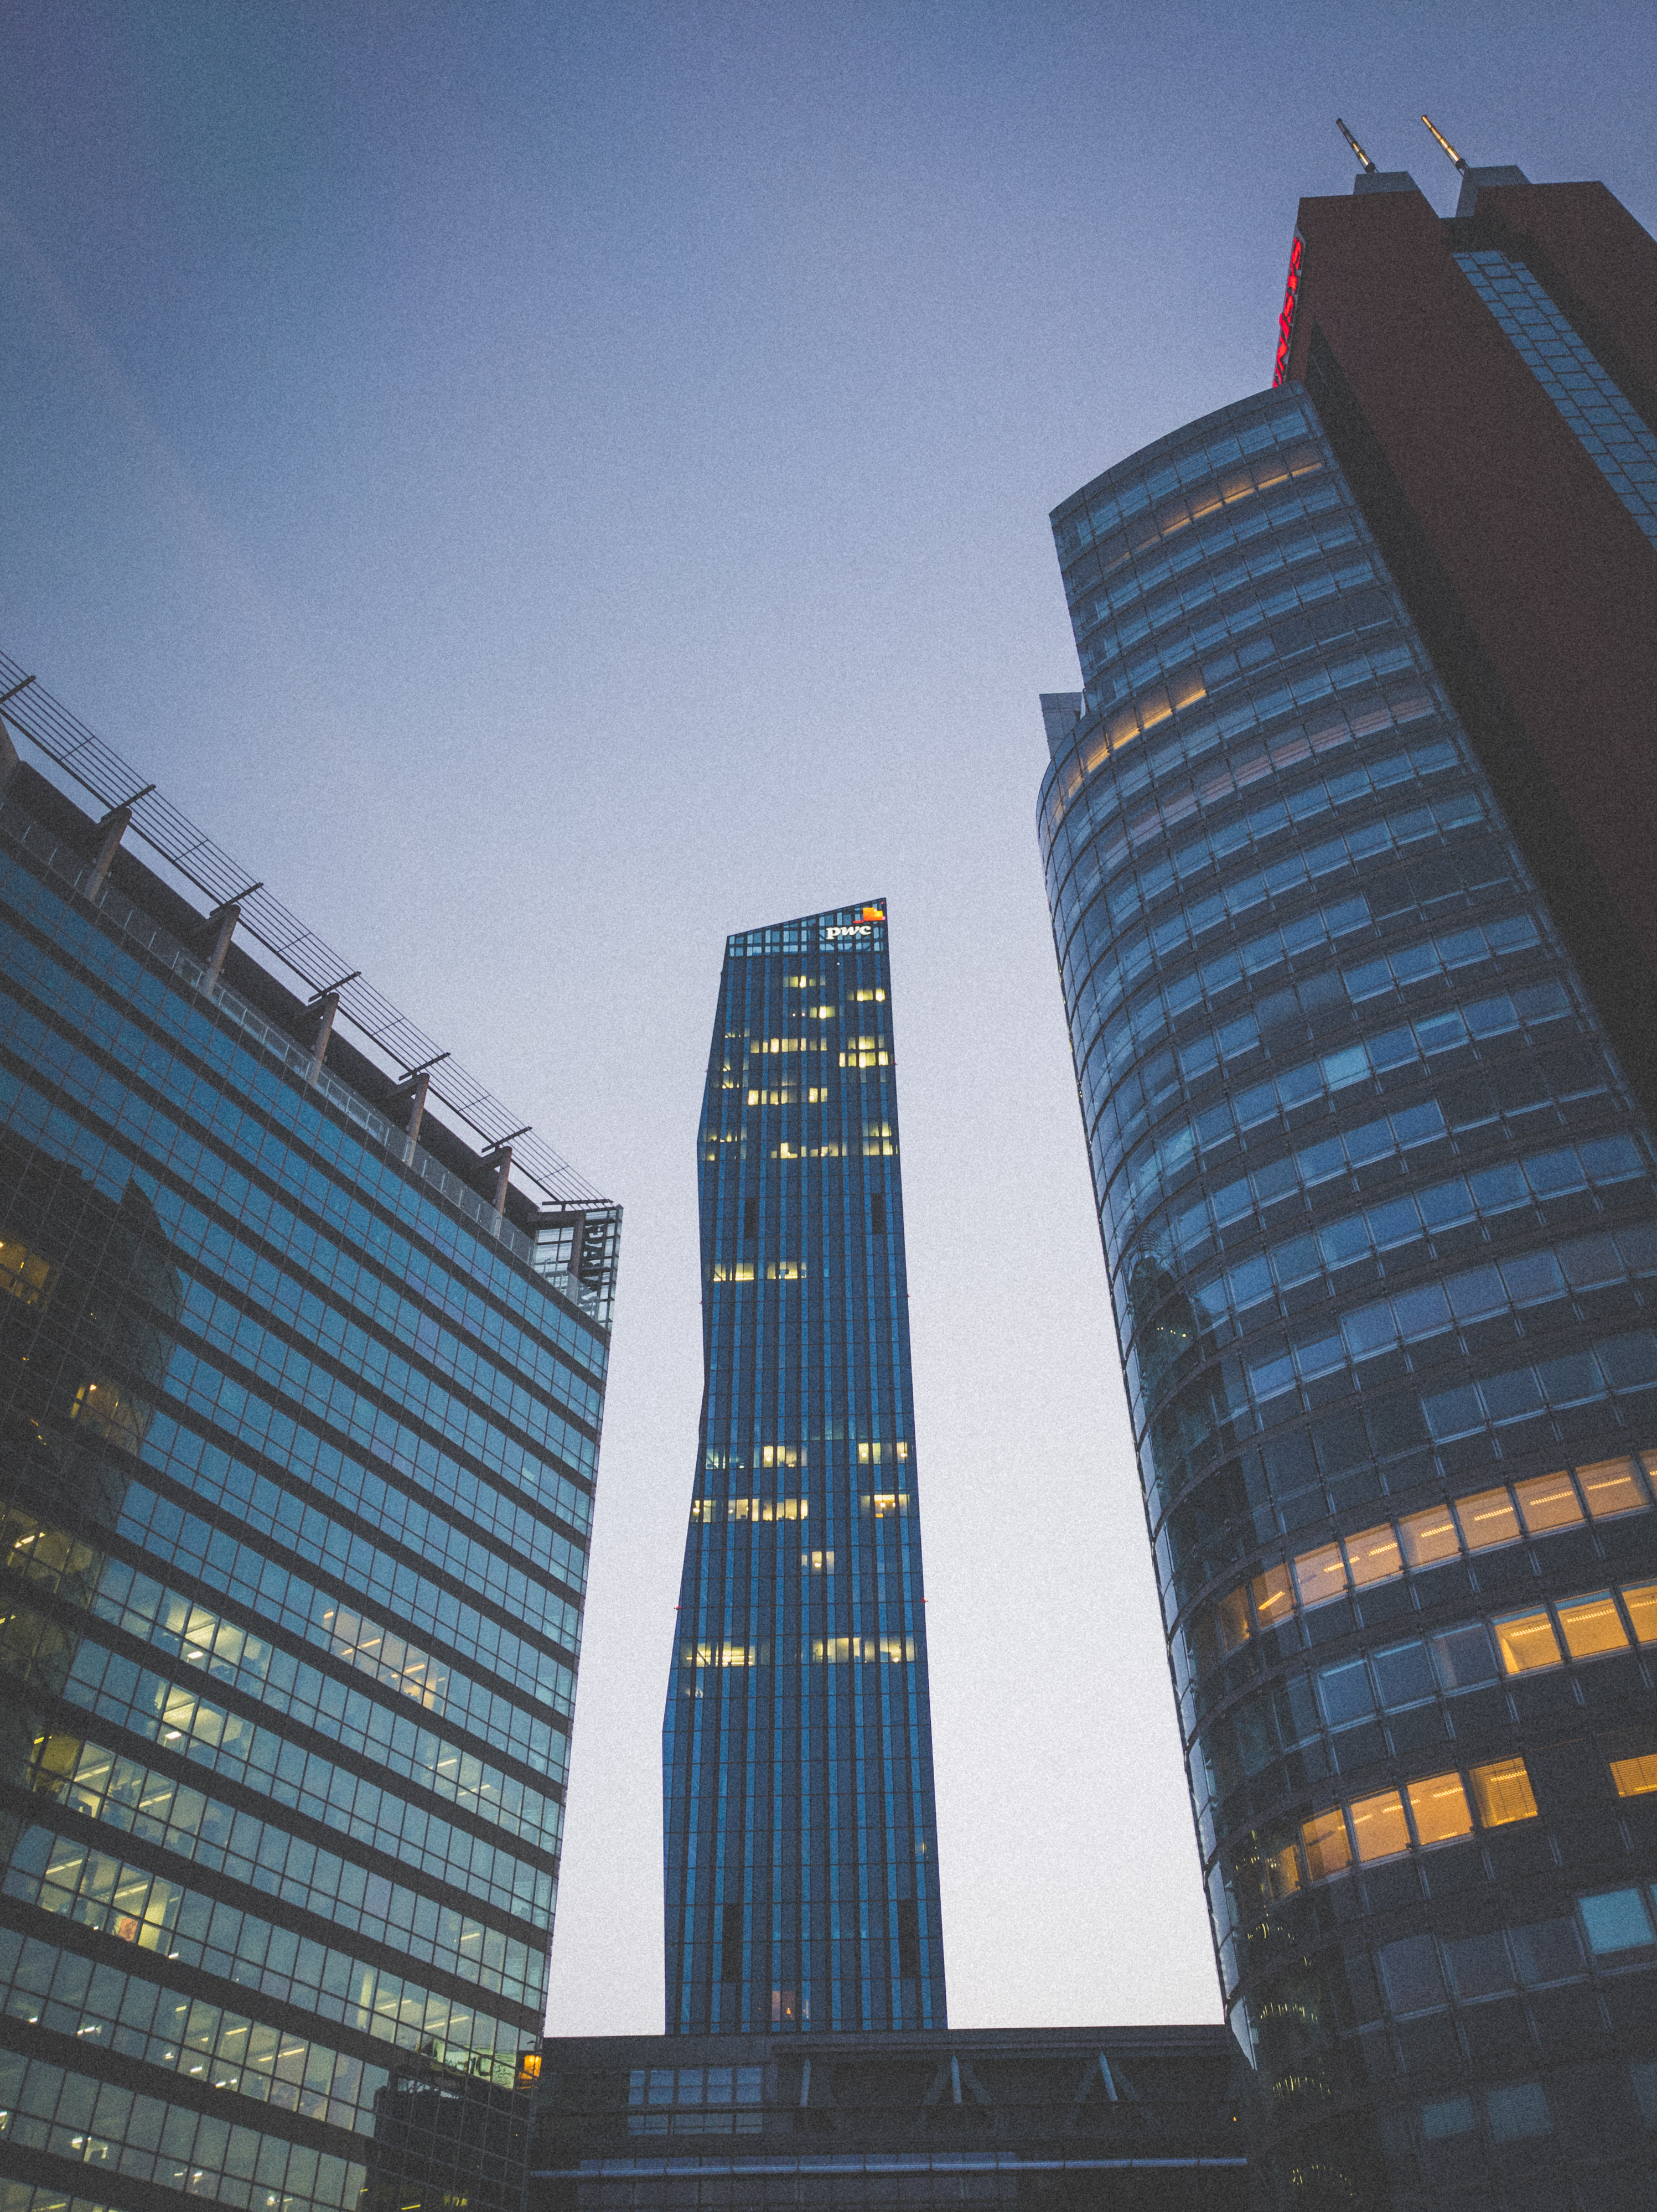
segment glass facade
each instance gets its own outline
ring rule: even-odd
[[[945,2008],[887,927],[883,903],[871,902],[728,939],[698,1140],[706,1391],[664,1737],[668,2033],[942,2027]]]
[[[210,972],[178,896],[124,854],[112,877],[88,864],[99,830],[40,778],[16,768],[0,800],[0,1642],[7,1690],[0,1760],[0,2204],[13,2212],[83,2200],[145,2212],[185,2196],[270,2212],[355,2212],[377,2107],[399,2050],[513,2080],[518,2051],[540,2033],[608,1338],[604,1319],[569,1291],[569,1221],[537,1240],[527,1200],[481,1200],[429,1147],[460,1143],[428,1121],[419,1145],[335,1075],[304,1007],[238,954],[228,967],[259,1004]]]
[[[1489,248],[1457,252],[1456,262],[1647,538],[1657,544],[1657,435],[1569,321],[1536,274],[1522,259],[1498,250]]]
[[[1044,700],[1052,759],[1040,799],[1042,855],[1225,2002],[1259,2075],[1266,2166],[1281,2203],[1563,2207],[1642,2202],[1657,2118],[1657,1207],[1652,1138],[1304,393],[1291,385],[1189,426],[1100,477],[1053,518],[1087,691]]]

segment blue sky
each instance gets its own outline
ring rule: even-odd
[[[1046,513],[1140,443],[1267,383],[1296,198],[1350,185],[1335,112],[1448,211],[1454,176],[1416,118],[1423,106],[1473,161],[1517,162],[1539,181],[1597,176],[1656,227],[1657,13],[1644,6],[731,5],[3,0],[0,83],[0,641],[628,1209],[551,2005],[561,2030],[652,2029],[661,2009],[659,1733],[701,1389],[693,1139],[725,933],[876,893],[890,902],[951,2019],[962,2026],[1214,2018],[1218,2002],[1034,838],[1041,690],[1077,681]]]

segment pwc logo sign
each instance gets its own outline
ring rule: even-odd
[[[886,919],[883,904],[872,904],[861,907],[859,921],[852,924],[832,926],[822,929],[822,935],[825,940],[872,938],[874,924],[883,923]]]

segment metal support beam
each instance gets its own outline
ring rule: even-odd
[[[216,933],[200,987],[209,995],[217,985],[240,915],[239,902],[230,901],[217,908],[208,919]]]
[[[324,1066],[327,1048],[339,1006],[338,992],[331,991],[322,995],[320,1001],[313,1002],[319,1011],[319,1025],[310,1066],[307,1072],[307,1081],[313,1084],[318,1080]]]
[[[132,821],[131,804],[124,804],[109,811],[100,822],[100,841],[90,878],[85,888],[88,898],[95,900],[102,890],[124,835]]]
[[[498,1235],[504,1220],[513,1154],[512,1147],[518,1139],[529,1133],[531,1125],[525,1125],[506,1139],[501,1140],[485,1158],[495,1166],[495,1181],[494,1195],[495,1226]]]
[[[405,1126],[405,1161],[412,1161],[422,1121],[431,1080],[431,1070],[423,1068],[393,1093],[393,1103],[407,1098],[408,1112]]]

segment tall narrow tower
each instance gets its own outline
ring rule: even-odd
[[[691,2033],[944,2027],[945,2008],[885,904],[871,902],[731,937],[727,943],[699,1138],[705,1372],[704,1402],[664,1740],[668,2032]]]

